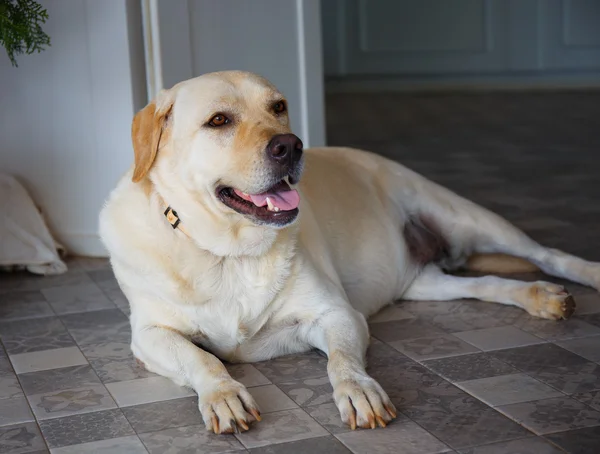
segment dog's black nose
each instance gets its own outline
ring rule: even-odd
[[[296,165],[302,156],[303,146],[302,142],[295,134],[280,134],[272,137],[266,149],[269,158],[281,165],[287,165],[291,169]]]

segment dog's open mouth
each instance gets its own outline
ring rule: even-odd
[[[296,190],[291,188],[284,179],[279,182],[266,191],[259,194],[248,194],[231,187],[222,187],[217,190],[218,197],[225,205],[237,212],[253,218],[258,222],[281,226],[288,224],[296,218],[299,212],[298,208],[300,200],[299,194]]]

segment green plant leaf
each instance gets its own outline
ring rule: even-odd
[[[43,51],[48,46],[50,46],[50,38],[43,30],[41,25],[45,23],[48,18],[48,13],[40,4],[33,0],[0,0],[0,44],[4,47],[13,66],[17,66],[16,56],[20,54],[30,54]]]

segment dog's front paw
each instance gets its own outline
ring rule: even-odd
[[[334,389],[334,399],[339,411],[343,422],[347,424],[354,430],[358,427],[375,429],[377,425],[384,427],[398,415],[393,404],[385,392],[375,380],[367,376],[360,376],[355,378],[344,380],[337,384]]]
[[[231,433],[237,433],[249,430],[249,423],[254,420],[259,421],[261,420],[260,412],[254,399],[243,385],[233,380],[219,382],[209,390],[204,390],[198,393],[199,401],[199,408],[206,426],[207,430],[212,431],[216,434]]]

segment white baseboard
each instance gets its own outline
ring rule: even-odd
[[[90,257],[100,257],[105,258],[109,256],[98,234],[63,233],[58,235],[59,241],[65,246],[68,255],[72,255]]]
[[[464,92],[481,91],[558,90],[600,89],[600,73],[586,73],[584,74],[529,74],[507,75],[472,75],[440,76],[406,76],[392,77],[386,76],[360,77],[356,76],[340,77],[331,77],[326,80],[326,90],[327,94],[370,92],[374,93],[391,92],[443,92],[460,91]]]

